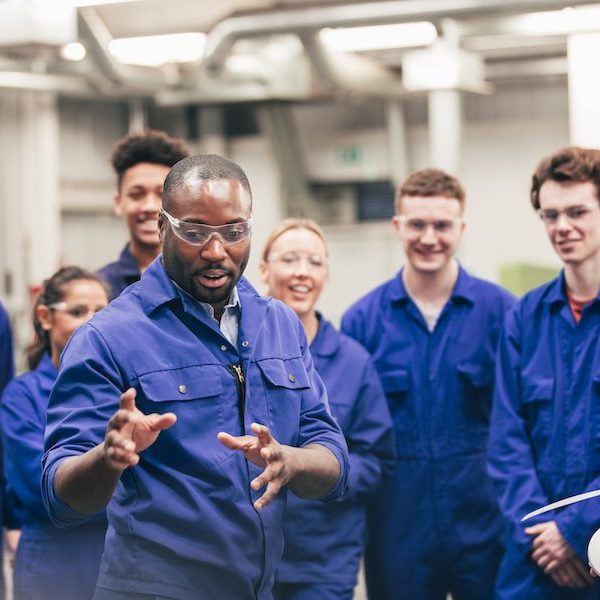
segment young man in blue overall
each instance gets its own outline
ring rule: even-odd
[[[75,333],[62,355],[60,372],[50,399],[41,490],[50,514],[58,525],[73,526],[108,504],[109,526],[95,599],[270,600],[275,570],[283,549],[282,523],[287,489],[303,497],[337,499],[345,492],[348,458],[344,436],[329,413],[324,386],[315,371],[302,324],[292,310],[276,300],[261,297],[242,275],[249,257],[252,222],[252,197],[247,177],[237,164],[215,155],[190,156],[173,167],[166,179],[159,225],[163,251],[139,280]]]
[[[496,596],[500,599],[600,599],[600,588],[589,576],[586,555],[587,543],[600,524],[600,505],[597,501],[583,502],[524,523],[519,520],[529,511],[564,497],[600,487],[600,246],[600,154],[598,150],[568,147],[541,161],[534,174],[530,198],[544,225],[550,242],[563,264],[563,269],[557,278],[525,295],[507,319],[499,348],[496,389],[490,441],[490,472],[496,484],[501,508],[507,523],[506,553],[500,566]]]
[[[170,137],[163,132],[151,130],[141,134],[132,134],[123,138],[116,143],[111,156],[111,163],[117,176],[117,191],[114,197],[114,211],[126,224],[129,234],[129,240],[117,261],[110,263],[99,269],[98,273],[111,287],[111,298],[117,297],[126,287],[139,280],[141,274],[160,253],[160,244],[158,228],[158,219],[164,180],[171,167],[190,153],[188,148],[182,140]]]
[[[492,596],[497,567],[501,554],[501,522],[491,483],[486,473],[486,452],[497,341],[506,310],[515,302],[510,294],[498,286],[469,275],[454,258],[465,227],[463,216],[465,193],[457,179],[435,168],[414,172],[398,190],[393,224],[406,255],[406,265],[394,278],[363,297],[348,310],[342,321],[342,330],[362,343],[373,357],[386,394],[395,428],[398,459],[394,472],[382,485],[370,510],[368,546],[365,559],[369,597],[378,600],[444,600],[450,592],[455,600],[484,600]]]

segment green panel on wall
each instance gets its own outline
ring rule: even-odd
[[[511,291],[517,296],[521,296],[528,291],[548,281],[557,275],[558,271],[554,268],[524,263],[508,263],[500,266],[499,272],[500,278],[500,284]]]

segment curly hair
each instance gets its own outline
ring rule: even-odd
[[[465,191],[458,179],[442,170],[433,168],[427,168],[412,173],[399,187],[396,194],[395,203],[396,212],[400,212],[401,204],[402,197],[442,197],[458,200],[462,210],[465,202]]]
[[[595,185],[597,197],[600,203],[600,150],[573,146],[563,148],[542,160],[538,165],[532,177],[532,182],[530,192],[530,202],[535,210],[540,209],[540,189],[546,181],[554,181],[560,183],[580,183],[591,182]]]
[[[140,163],[149,163],[163,165],[170,167],[192,154],[186,143],[181,139],[168,136],[164,131],[149,130],[143,133],[127,135],[116,142],[111,153],[111,163],[118,177],[118,185],[120,186],[124,173],[130,168]]]

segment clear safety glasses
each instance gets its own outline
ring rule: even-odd
[[[207,244],[212,237],[217,237],[225,247],[241,242],[250,236],[252,227],[252,220],[250,219],[235,223],[218,226],[213,226],[183,221],[176,218],[171,215],[163,209],[159,211],[168,221],[174,234],[180,239],[190,244],[198,246],[203,246]]]
[[[548,226],[556,226],[561,215],[564,215],[566,219],[571,225],[575,225],[585,220],[591,212],[598,207],[598,203],[581,203],[583,204],[566,207],[564,210],[546,209],[539,209],[538,214],[544,223]]]
[[[97,306],[93,307],[85,304],[69,304],[65,302],[58,302],[47,305],[48,309],[53,311],[64,312],[74,319],[90,318],[95,314],[101,310],[105,306]]]
[[[408,217],[404,215],[398,215],[398,219],[403,226],[411,236],[422,236],[431,227],[436,235],[441,237],[453,234],[460,226],[464,222],[460,216],[452,219],[443,219],[430,221],[425,219]]]

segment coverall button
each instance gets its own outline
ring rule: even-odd
[[[181,394],[183,394],[187,393],[187,386],[186,386],[182,384],[178,386],[178,389]]]

